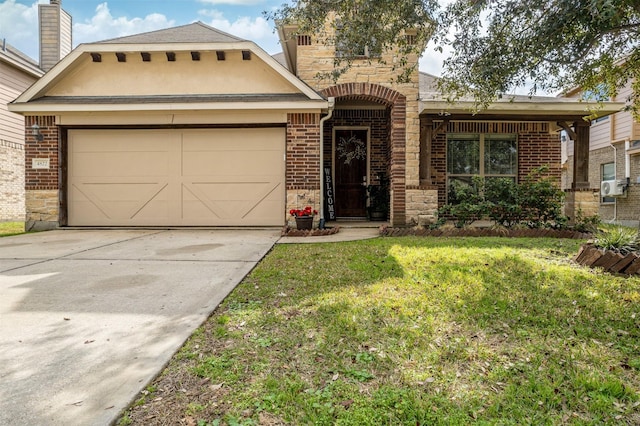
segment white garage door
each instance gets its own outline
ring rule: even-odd
[[[69,130],[68,135],[68,223],[72,226],[280,226],[284,224],[285,191],[284,186],[285,167],[284,163],[285,131],[282,127],[261,129],[144,130]]]

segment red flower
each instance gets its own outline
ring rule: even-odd
[[[293,209],[288,212],[294,217],[313,216],[317,214],[318,214],[317,210],[313,210],[311,206],[307,206],[303,209]]]

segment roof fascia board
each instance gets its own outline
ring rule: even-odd
[[[289,69],[292,73],[297,74],[297,44],[291,37],[289,30],[294,30],[298,27],[291,25],[277,25],[277,29],[280,42],[281,46],[283,46],[283,50]]]
[[[0,61],[4,62],[13,67],[21,71],[34,77],[39,78],[44,75],[44,71],[38,68],[34,65],[28,65],[19,61],[8,55],[0,54]]]
[[[60,75],[84,53],[86,53],[78,48],[71,52],[53,67],[50,71],[46,73],[30,87],[19,96],[13,103],[22,103],[27,102],[39,96],[48,88],[51,83],[56,81]]]
[[[602,104],[574,101],[560,101],[558,102],[514,102],[492,103],[484,110],[477,112],[476,115],[480,117],[484,113],[489,113],[493,114],[499,112],[506,115],[513,114],[520,114],[524,112],[534,115],[545,115],[556,112],[588,115],[591,107],[597,112],[599,117],[616,113],[622,110],[625,106],[625,102],[607,102]],[[458,113],[470,114],[476,104],[472,102],[459,102],[452,105],[446,101],[426,102],[421,100],[420,107],[420,113],[436,113],[440,112],[453,114]]]
[[[320,112],[328,108],[328,101],[322,99],[296,102],[231,102],[209,103],[173,103],[159,104],[139,103],[115,104],[48,104],[14,103],[8,105],[10,111],[27,115],[56,113],[61,112],[74,112],[145,111],[217,111],[222,110],[226,111],[233,110],[241,111],[246,110],[277,110],[301,112]]]

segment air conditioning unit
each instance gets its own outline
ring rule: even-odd
[[[609,180],[605,181],[602,181],[601,186],[601,197],[608,197],[619,196],[624,194],[625,185],[624,181],[620,180]]]

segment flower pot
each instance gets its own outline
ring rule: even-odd
[[[373,221],[385,221],[387,218],[387,211],[373,210],[371,211],[370,212],[370,220]]]
[[[298,230],[310,230],[312,229],[313,221],[313,216],[298,216],[294,219],[296,219],[296,225]]]

